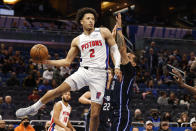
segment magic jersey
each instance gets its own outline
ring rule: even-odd
[[[89,35],[85,35],[83,32],[79,37],[79,41],[78,48],[80,49],[81,55],[81,59],[80,66],[85,67],[85,66],[88,67],[103,69],[107,69],[108,68],[109,52],[109,48],[107,44],[106,45],[105,40],[101,35],[100,30],[99,28],[95,28],[95,30]]]
[[[67,122],[68,123],[71,110],[71,107],[68,103],[68,106],[65,106],[62,101],[58,101],[61,103],[62,107],[62,109],[59,116],[59,121],[65,125],[66,126],[67,126]],[[52,111],[51,125],[48,131],[52,131],[56,129],[57,130],[59,130],[64,129],[54,123],[53,116],[54,111]]]

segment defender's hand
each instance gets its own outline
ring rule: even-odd
[[[120,82],[122,81],[122,74],[119,68],[115,68],[115,74]]]
[[[116,16],[116,22],[117,28],[122,28],[122,24],[121,13],[117,13],[119,14]]]

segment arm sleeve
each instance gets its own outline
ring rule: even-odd
[[[110,49],[115,61],[115,68],[120,68],[121,58],[121,57],[120,53],[116,44],[112,46],[111,45]]]

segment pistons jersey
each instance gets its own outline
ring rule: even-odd
[[[67,122],[68,123],[71,110],[71,106],[69,104],[66,106],[64,105],[62,101],[58,101],[61,103],[62,107],[62,109],[59,116],[59,121],[65,125],[66,126],[67,126]],[[64,130],[64,129],[54,123],[53,116],[54,111],[51,112],[52,115],[50,127],[48,130],[49,131],[56,131],[61,130],[59,131],[63,130]]]
[[[105,43],[105,39],[102,36],[99,28],[95,28],[95,30],[89,35],[85,35],[83,32],[80,36],[79,34],[79,42],[78,47],[81,53],[81,59],[80,66],[85,67],[85,66],[88,67],[103,69],[107,69],[108,67],[109,53],[109,49],[108,44]]]

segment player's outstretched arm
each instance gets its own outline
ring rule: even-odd
[[[73,39],[71,45],[71,46],[65,59],[55,60],[47,60],[43,62],[43,64],[47,64],[60,67],[61,66],[70,66],[75,57],[78,55],[79,51],[78,47],[77,46],[78,41],[78,37],[77,37]]]
[[[62,108],[62,104],[59,102],[55,104],[54,107],[53,112],[54,110],[53,117],[54,123],[59,126],[65,129],[67,129],[67,128],[64,124],[59,121],[60,111],[61,113]]]
[[[116,43],[110,31],[108,30],[110,29],[104,28],[99,28],[102,30],[100,30],[102,35],[107,42],[110,48],[111,53],[114,59],[113,63],[115,64],[115,74],[118,78],[121,82],[121,80],[122,78],[120,70],[121,56]]]
[[[90,101],[91,95],[90,91],[88,91],[86,92],[78,99],[80,103],[85,104],[91,104],[91,99]]]
[[[174,75],[174,77],[176,81],[180,86],[189,90],[193,93],[196,94],[196,87],[191,87],[193,86],[188,85],[185,83],[183,81],[182,74],[181,76],[180,72],[174,69],[172,69],[172,72],[178,76],[176,78]]]
[[[127,49],[126,44],[123,33],[122,32],[122,20],[121,15],[119,12],[118,15],[116,17],[116,25],[114,27],[112,33],[115,40],[116,38],[116,42],[120,52],[121,56],[121,63],[123,64],[127,64],[129,61],[129,59],[127,55]]]

